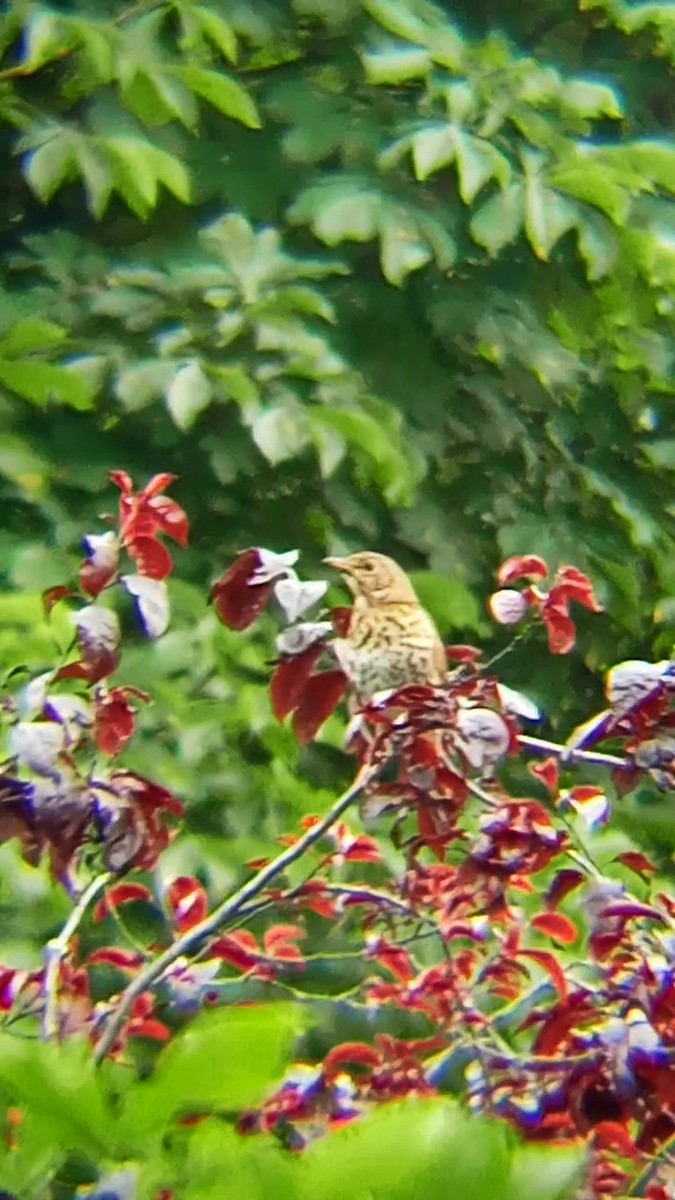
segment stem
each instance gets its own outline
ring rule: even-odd
[[[261,893],[268,883],[302,857],[307,850],[318,841],[344,813],[380,770],[379,766],[367,765],[360,770],[352,785],[335,802],[324,817],[298,840],[260,870],[239,889],[220,904],[208,917],[185,933],[160,955],[140,971],[124,991],[116,1008],[108,1019],[94,1053],[94,1064],[99,1065],[117,1040],[137,998],[165,973],[177,960],[188,954],[205,939],[219,931],[226,922],[239,914],[248,901]]]
[[[562,763],[584,762],[590,765],[606,766],[613,768],[628,768],[631,764],[627,759],[614,755],[599,752],[571,749],[563,745],[527,735],[519,734],[518,739],[520,745],[537,753],[550,754],[560,758]]]
[[[45,969],[43,984],[44,1007],[42,1021],[42,1040],[47,1040],[58,1035],[59,1024],[58,1019],[58,989],[60,964],[68,952],[70,941],[77,929],[92,899],[104,888],[111,878],[110,873],[106,872],[96,877],[82,892],[58,936],[48,942],[44,951]]]

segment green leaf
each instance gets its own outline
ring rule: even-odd
[[[423,14],[419,16],[414,13],[411,5],[404,0],[365,0],[364,8],[381,27],[398,37],[427,48],[434,61],[452,70],[460,69],[464,54],[464,44],[456,30],[443,17],[441,11],[429,5],[424,7]]]
[[[185,1153],[185,1187],[181,1189],[181,1200],[220,1200],[229,1195],[236,1196],[238,1200],[265,1200],[272,1197],[276,1200],[301,1200],[302,1164],[267,1138],[243,1138],[222,1121],[211,1118],[201,1123],[191,1132]]]
[[[523,227],[525,216],[525,188],[523,183],[513,183],[487,201],[477,212],[470,223],[470,232],[475,241],[486,248],[491,255],[495,255],[507,245],[515,240]]]
[[[393,48],[371,53],[362,53],[361,57],[368,81],[374,85],[391,84],[397,85],[426,76],[432,68],[432,59],[425,49],[401,48]]]
[[[304,1018],[299,1006],[271,1003],[248,1008],[224,1008],[202,1012],[164,1048],[159,1057],[152,1077],[128,1092],[126,1110],[120,1118],[124,1131],[161,1130],[170,1118],[179,1114],[238,1111],[260,1100],[279,1078],[297,1036],[302,1030]]]
[[[220,380],[222,390],[228,399],[233,399],[241,408],[256,406],[259,400],[259,392],[256,384],[244,368],[240,366],[230,366],[224,367],[214,364],[211,368],[211,374]]]
[[[186,431],[192,426],[199,415],[209,404],[213,395],[213,389],[199,362],[193,361],[179,368],[166,391],[166,401],[168,409],[175,423],[181,430]]]
[[[617,171],[611,171],[584,155],[576,155],[572,160],[563,159],[558,165],[554,165],[547,173],[547,181],[551,186],[599,209],[617,224],[621,224],[626,218],[630,204],[630,190],[620,182]]]
[[[455,159],[456,149],[456,143],[451,126],[446,123],[421,130],[412,137],[412,156],[416,179],[423,181],[436,172],[450,164]]]
[[[23,52],[22,65],[29,71],[34,71],[45,64],[61,57],[72,47],[74,41],[73,32],[66,21],[58,14],[45,9],[34,10],[26,24],[23,35]]]
[[[139,63],[134,72],[124,78],[122,85],[122,97],[127,107],[148,127],[160,126],[174,119],[178,120],[189,129],[195,130],[198,119],[198,106],[193,94],[187,86],[179,80],[153,64],[146,67]]]
[[[562,105],[564,109],[586,118],[609,117],[620,119],[624,114],[623,105],[616,89],[610,85],[596,83],[578,79],[565,81],[561,96]]]
[[[190,202],[190,186],[189,177],[185,168],[178,158],[140,138],[124,137],[111,137],[100,140],[100,145],[111,162],[116,189],[134,212],[144,219],[157,202],[159,181],[179,199],[185,203]]]
[[[578,214],[577,207],[571,202],[543,184],[541,176],[537,173],[527,173],[525,187],[525,229],[527,237],[537,257],[545,261],[558,240],[575,225]]]
[[[354,180],[341,180],[336,183],[332,181],[309,188],[295,201],[288,214],[290,221],[296,224],[310,223],[317,236],[329,245],[335,245],[344,240],[369,241],[377,236],[379,221],[383,211],[384,199],[383,194]]]
[[[27,1197],[38,1196],[52,1180],[61,1166],[68,1152],[63,1140],[55,1136],[52,1123],[29,1111],[22,1114],[21,1133],[16,1145],[0,1147],[0,1179],[4,1190],[12,1195]]]
[[[302,1157],[306,1196],[321,1196],[322,1200],[371,1200],[409,1200],[412,1194],[431,1200],[441,1200],[448,1196],[448,1181],[452,1179],[452,1194],[464,1200],[502,1200],[513,1195],[509,1186],[508,1134],[502,1125],[463,1114],[453,1102],[437,1099],[391,1103],[309,1146]]]
[[[117,378],[114,389],[115,394],[129,412],[141,409],[164,394],[175,373],[175,362],[151,359],[122,369]]]
[[[37,317],[28,317],[16,322],[7,333],[0,338],[0,354],[10,357],[35,351],[54,347],[62,344],[68,337],[68,331],[60,326]]]
[[[516,1200],[569,1200],[577,1194],[582,1182],[582,1171],[588,1164],[588,1150],[582,1145],[557,1145],[549,1146],[527,1145],[518,1147],[514,1156],[511,1170],[510,1193]]]
[[[404,214],[393,214],[381,223],[380,236],[380,256],[383,274],[388,281],[396,286],[401,286],[408,274],[427,264],[432,259],[432,253],[429,247],[421,238],[414,223]]]
[[[309,443],[310,437],[307,413],[300,405],[280,404],[263,410],[254,419],[251,427],[253,440],[268,462],[275,465],[301,453]]]
[[[286,287],[271,298],[271,305],[278,313],[292,312],[314,317],[331,324],[336,324],[335,308],[328,298],[316,289],[300,285]]]
[[[579,250],[586,263],[586,273],[589,280],[594,281],[604,278],[611,272],[617,261],[619,254],[619,243],[617,235],[609,221],[598,213],[586,212],[580,218],[577,224],[577,237]]]
[[[315,407],[309,410],[309,419],[313,428],[327,427],[339,435],[357,458],[369,463],[369,472],[390,504],[396,506],[410,503],[420,476],[419,465],[412,456],[408,458],[398,430],[392,424],[393,410],[382,401],[379,405],[373,403],[374,413],[338,407]]]
[[[496,177],[502,187],[507,185],[512,170],[508,161],[489,141],[468,134],[453,122],[427,127],[414,134],[411,141],[412,154],[416,177],[422,181],[455,161],[458,171],[460,196],[465,204],[470,204],[478,192],[490,178]]]
[[[55,1141],[66,1149],[79,1149],[97,1152],[108,1151],[116,1145],[115,1121],[104,1088],[104,1078],[94,1072],[89,1044],[85,1038],[73,1037],[62,1045],[22,1039],[3,1033],[0,1037],[0,1082],[4,1090],[43,1124],[51,1127]]]
[[[75,156],[79,170],[83,178],[87,195],[89,209],[95,217],[100,218],[106,209],[113,186],[113,175],[110,167],[100,149],[84,138],[79,138],[75,147]]]
[[[91,407],[91,393],[82,377],[62,366],[27,360],[18,360],[0,359],[0,383],[15,393],[43,407],[52,399],[74,408],[83,409]]]
[[[29,155],[25,168],[25,175],[29,185],[43,203],[47,202],[64,183],[75,177],[76,170],[75,140],[69,130],[63,130],[50,138]]]
[[[155,205],[157,198],[157,175],[150,164],[147,153],[148,143],[140,138],[128,138],[107,138],[101,141],[101,145],[112,166],[115,188],[135,213],[144,218]]]
[[[501,188],[505,188],[511,178],[511,168],[508,159],[489,142],[483,139],[475,137],[457,129],[454,135],[460,194],[462,201],[467,205],[471,204],[477,194],[488,180],[495,177]]]
[[[193,66],[175,66],[170,69],[179,78],[193,91],[225,115],[232,118],[253,129],[261,129],[261,121],[253,101],[247,91],[233,79],[222,72]]]
[[[403,39],[424,44],[428,34],[428,30],[423,21],[416,17],[405,0],[364,0],[364,8],[374,20],[389,32]]]
[[[205,7],[197,5],[191,11],[199,23],[203,32],[224,57],[232,63],[237,61],[238,48],[236,36],[232,28],[221,15]]]
[[[177,199],[186,204],[191,203],[191,188],[189,174],[179,158],[153,145],[146,145],[146,152],[147,159],[157,178]]]

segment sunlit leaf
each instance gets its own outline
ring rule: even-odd
[[[172,71],[194,92],[226,116],[231,117],[252,129],[260,129],[261,123],[255,105],[247,91],[232,78],[219,71],[211,70],[195,66],[173,66]]]
[[[524,184],[515,182],[499,192],[484,204],[473,217],[470,224],[471,235],[476,241],[494,255],[516,239],[524,224],[526,197]]]
[[[173,378],[166,392],[166,402],[170,413],[177,426],[183,430],[189,429],[202,411],[207,407],[212,398],[212,386],[198,361],[194,361],[179,368]]]

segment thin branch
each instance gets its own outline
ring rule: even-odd
[[[331,807],[326,815],[306,832],[303,836],[260,870],[237,891],[227,898],[204,920],[186,932],[138,974],[127,987],[105,1025],[94,1054],[95,1064],[100,1064],[119,1036],[137,998],[162,976],[177,960],[189,954],[205,939],[216,933],[232,918],[239,915],[247,902],[260,894],[273,879],[302,857],[309,848],[317,842],[345,812],[380,770],[380,765],[363,767],[351,786]]]
[[[504,801],[490,795],[478,784],[473,780],[466,778],[465,781],[469,792],[483,804],[487,807],[494,809],[501,808]]]
[[[110,873],[106,872],[96,877],[82,892],[58,936],[50,940],[45,947],[45,970],[42,990],[44,998],[44,1005],[42,1021],[42,1036],[45,1041],[57,1036],[59,1027],[58,1014],[58,998],[59,970],[62,961],[68,953],[70,943],[91,901],[104,888],[111,878]]]
[[[619,756],[592,751],[571,748],[561,744],[523,734],[518,734],[518,741],[520,745],[537,753],[549,754],[559,758],[563,764],[567,763],[584,762],[590,765],[604,766],[614,768],[626,768],[631,766],[630,761]]]

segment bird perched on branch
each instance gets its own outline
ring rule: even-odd
[[[338,662],[351,684],[356,702],[360,706],[369,702],[377,691],[401,688],[410,684],[441,684],[447,675],[446,655],[439,633],[431,616],[421,605],[408,576],[395,561],[379,553],[361,552],[342,558],[329,557],[323,561],[342,574],[355,599],[346,636],[333,643]]]

